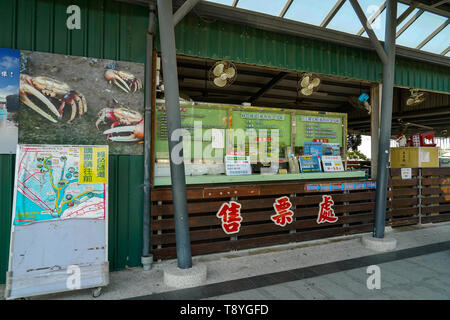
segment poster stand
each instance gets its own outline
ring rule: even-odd
[[[18,145],[17,149],[13,211],[9,263],[5,294],[6,299],[14,299],[81,289],[94,288],[92,294],[95,298],[101,294],[101,288],[109,284],[108,241],[108,218],[107,211],[108,195],[107,172],[108,146],[19,145]]]

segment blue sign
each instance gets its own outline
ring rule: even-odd
[[[323,144],[319,142],[305,142],[304,145],[304,155],[315,155],[322,156],[323,152]]]
[[[320,159],[318,155],[305,155],[299,157],[300,169],[302,173],[313,172],[322,172],[320,161]]]

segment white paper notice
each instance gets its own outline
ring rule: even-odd
[[[411,179],[412,177],[412,172],[411,168],[401,168],[401,175],[402,179]]]
[[[212,144],[212,148],[223,149],[224,147],[224,131],[223,129],[219,129],[213,128],[211,134]]]
[[[430,162],[430,152],[426,152],[421,148],[419,151],[419,164],[421,165],[423,163]]]

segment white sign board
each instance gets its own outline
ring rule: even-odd
[[[401,168],[401,175],[402,179],[411,179],[412,177],[412,172],[411,168]]]
[[[321,158],[323,166],[324,172],[339,172],[344,171],[344,168],[341,156],[322,156]]]
[[[251,175],[251,167],[250,158],[249,156],[227,155],[225,157],[225,163],[226,175],[230,176],[233,175]]]
[[[14,197],[12,219],[10,254],[5,297],[11,299],[72,290],[105,286],[109,281],[107,237],[108,169],[108,146],[21,145],[17,147]]]

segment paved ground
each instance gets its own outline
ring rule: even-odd
[[[201,287],[176,290],[163,285],[163,271],[166,266],[176,264],[176,260],[172,260],[154,263],[152,270],[147,271],[137,268],[110,273],[110,285],[103,290],[103,294],[98,299],[125,299],[129,298],[146,299],[381,299],[450,299],[450,222],[398,228],[385,234],[398,240],[397,251],[381,254],[363,247],[360,240],[361,235],[336,238],[249,250],[193,257],[194,263],[206,263],[208,270],[207,282]],[[366,272],[367,266],[376,264],[381,268],[381,289],[367,290],[366,281],[369,276]],[[89,289],[36,297],[32,299],[92,299]],[[4,289],[0,286],[0,295]]]
[[[380,300],[425,300],[430,299],[437,300],[450,300],[450,251],[446,251],[387,263],[379,264],[380,270],[380,289],[367,289],[367,282],[369,275],[366,267],[295,281],[291,281],[279,284],[250,290],[240,291],[234,293],[212,297],[206,299],[221,300],[308,300],[314,299],[365,300],[375,299]]]

